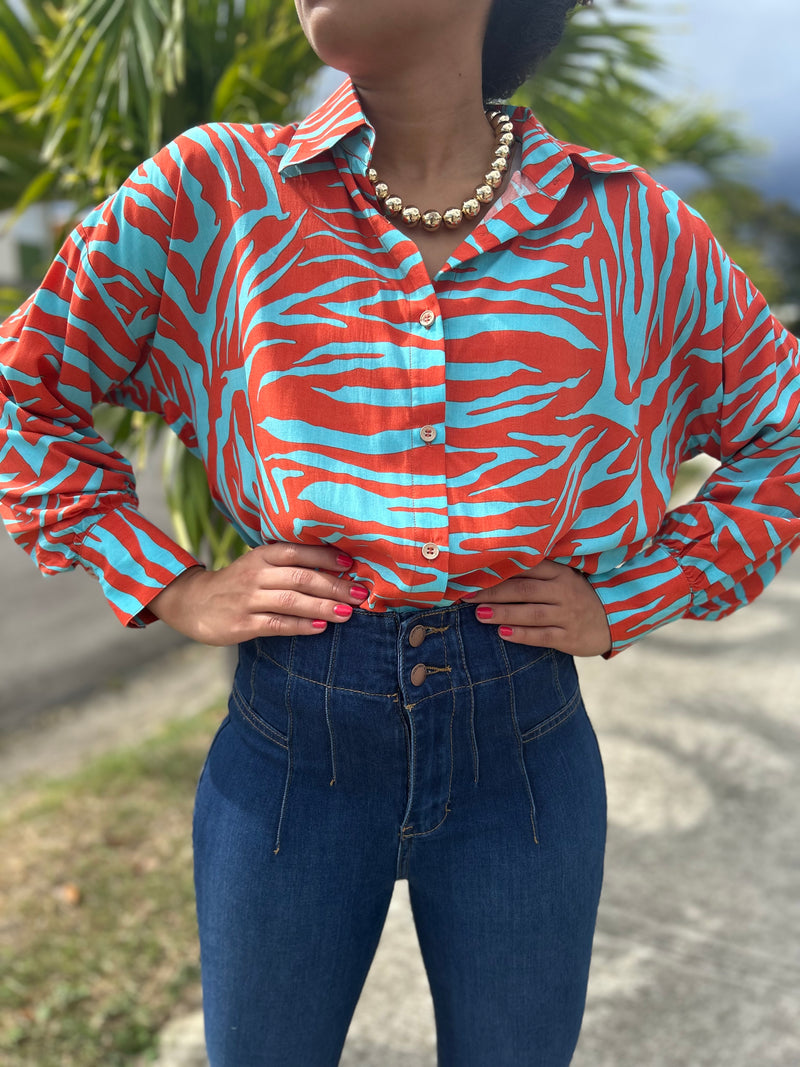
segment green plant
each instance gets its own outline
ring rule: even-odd
[[[693,164],[711,177],[725,172],[733,158],[748,151],[748,143],[732,124],[713,110],[688,100],[666,101],[656,89],[653,76],[663,68],[663,59],[655,44],[655,32],[648,18],[648,7],[633,0],[609,0],[605,4],[577,9],[568,21],[562,45],[546,59],[534,77],[514,96],[514,102],[528,104],[546,128],[560,139],[616,154],[651,169],[676,161]]]

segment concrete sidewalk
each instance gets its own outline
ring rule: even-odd
[[[608,779],[610,825],[607,866],[584,1029],[573,1067],[797,1067],[800,1062],[800,574],[800,560],[795,560],[759,603],[718,624],[677,623],[610,662],[580,660],[585,698],[600,738]],[[398,883],[381,943],[348,1036],[341,1067],[435,1067],[435,1039],[430,998],[410,916],[405,883]],[[177,1021],[164,1032],[159,1067],[205,1067],[200,1013]]]
[[[760,601],[720,624],[677,623],[612,661],[580,660],[585,699],[599,736],[607,772],[610,820],[607,866],[584,1031],[572,1067],[797,1067],[800,1062],[800,772],[800,559],[795,559]],[[66,769],[86,755],[87,732],[96,751],[140,736],[168,716],[194,712],[226,692],[230,664],[219,650],[181,649],[112,696],[101,695],[57,719],[33,746],[29,735],[9,740],[0,753],[0,783],[28,770]],[[435,1067],[435,1043],[431,1005],[403,883],[398,884],[380,946],[348,1036],[341,1067]],[[205,1067],[200,1019],[196,1014],[172,1022],[163,1033],[158,1067]]]

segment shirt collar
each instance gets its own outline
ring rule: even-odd
[[[359,96],[351,80],[347,77],[331,96],[299,123],[280,162],[279,171],[289,178],[301,173],[304,165],[311,163],[327,151],[340,144],[355,173],[365,174],[371,159],[375,136],[375,132],[364,114]],[[609,174],[634,171],[640,168],[616,157],[557,140],[539,123],[527,108],[515,107],[512,116],[522,134],[521,170],[525,186],[555,200],[561,199],[574,174],[576,167],[598,174]]]
[[[521,173],[524,187],[555,200],[560,200],[574,176],[577,168],[599,174],[608,174],[634,171],[641,168],[621,159],[556,139],[538,121],[528,108],[516,107],[511,110],[511,117],[522,136]]]
[[[351,164],[355,163],[357,172],[365,173],[371,157],[375,134],[364,113],[357,92],[350,79],[346,79],[331,96],[299,123],[280,162],[279,171],[288,177],[298,176],[304,166],[342,142],[347,154],[352,157]]]

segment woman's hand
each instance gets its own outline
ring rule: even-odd
[[[334,548],[281,543],[257,547],[220,570],[210,571],[198,566],[187,570],[167,586],[149,605],[151,610],[171,627],[197,641],[211,645],[231,645],[260,636],[313,634],[323,631],[329,622],[344,622],[352,615],[352,608],[367,600],[368,591],[351,580],[336,578],[336,572],[347,570],[354,564],[351,557]]]
[[[609,652],[612,642],[610,630],[603,605],[586,577],[575,569],[549,561],[544,561],[533,568],[469,598],[477,603],[476,615],[481,622],[499,625],[499,633],[506,641],[552,648],[577,656],[592,656]]]

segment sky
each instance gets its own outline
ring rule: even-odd
[[[768,196],[789,200],[800,208],[800,5],[794,0],[693,0],[683,4],[662,0],[641,0],[658,27],[656,44],[669,64],[658,80],[670,95],[699,98],[732,116],[738,129],[761,143],[761,151],[746,167],[747,176]]]

